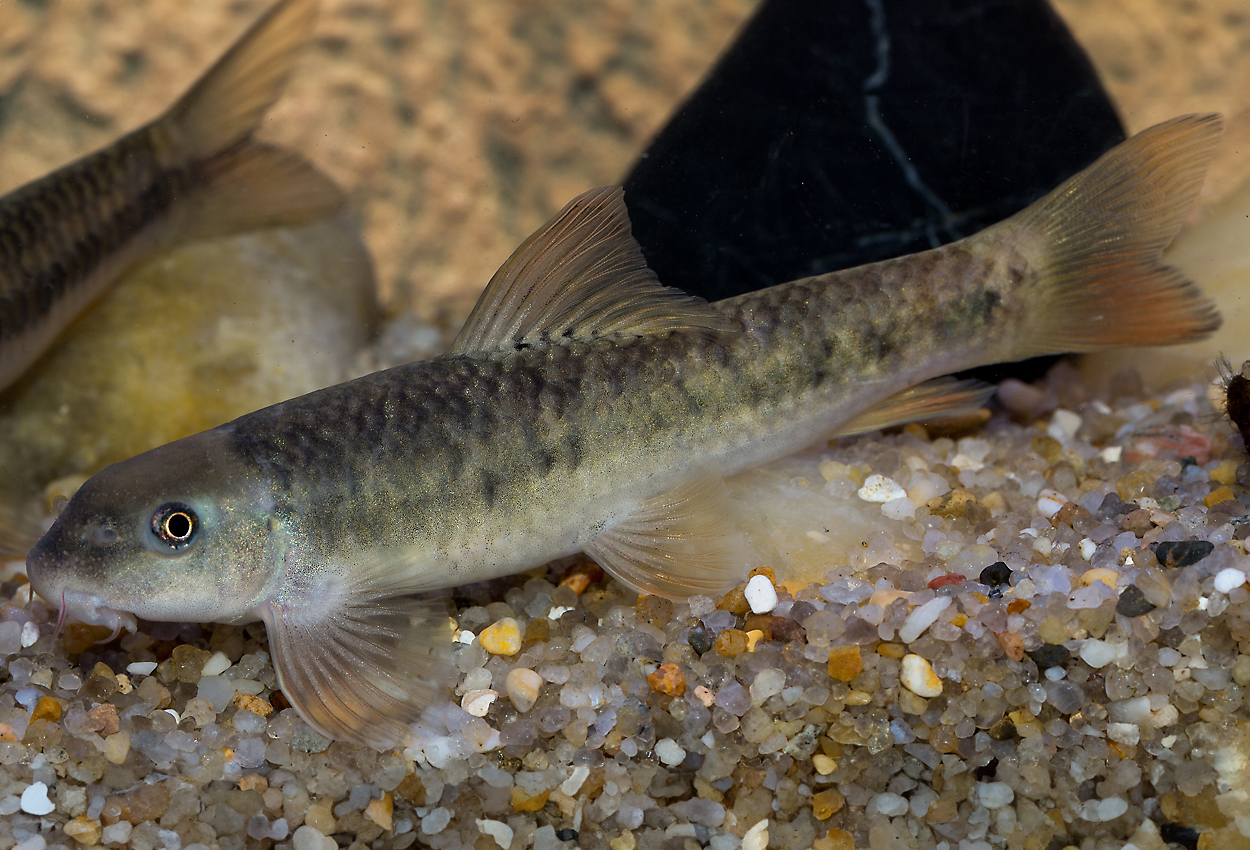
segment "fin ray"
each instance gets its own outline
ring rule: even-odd
[[[495,273],[453,345],[451,353],[480,353],[567,339],[588,340],[604,336],[653,334],[677,330],[693,330],[714,335],[735,332],[731,321],[702,300],[661,284],[644,261],[640,247],[633,237],[621,187],[604,187],[581,194],[525,241]]]
[[[261,608],[282,690],[307,723],[325,735],[380,749],[407,746],[411,728],[440,698],[451,677],[451,631],[445,601],[397,594],[398,585],[385,576],[398,573],[387,560],[369,565],[352,564],[327,570],[323,580],[311,579],[297,587],[289,587]]]
[[[1177,344],[1201,339],[1220,327],[1219,312],[1179,270],[1163,263],[1160,255],[1176,235],[1202,185],[1208,165],[1222,135],[1222,118],[1216,114],[1182,116],[1144,130],[1110,151],[1036,203],[1003,224],[1013,229],[1041,278],[1025,309],[1032,319],[1011,353],[1015,357],[1149,345]]]
[[[941,377],[911,387],[860,413],[837,429],[833,437],[852,436],[921,420],[967,413],[982,407],[996,391],[995,387],[976,380],[961,380],[950,377]]]
[[[675,599],[683,599],[696,594],[720,595],[738,582],[744,570],[743,544],[731,528],[728,491],[722,477],[715,470],[705,470],[695,474],[677,487],[647,501],[624,522],[599,534],[584,551],[618,580],[640,592]]]

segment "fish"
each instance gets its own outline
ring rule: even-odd
[[[386,370],[274,405],[106,468],[79,489],[26,560],[32,588],[66,617],[119,630],[136,628],[136,620],[264,622],[281,691],[309,725],[328,736],[382,749],[411,743],[415,726],[445,696],[450,667],[451,621],[440,590],[520,572],[581,551],[637,592],[677,599],[724,592],[742,579],[744,554],[727,499],[724,478],[831,438],[981,405],[992,388],[942,377],[969,367],[1043,354],[1197,340],[1218,328],[1220,314],[1194,285],[1160,256],[1180,228],[1222,133],[1220,116],[1197,114],[1157,125],[1116,147],[1033,205],[976,235],[934,250],[791,282],[710,304],[662,284],[645,264],[618,186],[591,190],[575,199],[519,246],[492,278],[448,353]]]
[[[107,146],[0,197],[0,391],[14,383],[82,313],[101,298],[124,271],[148,255],[188,241],[319,218],[342,208],[344,195],[332,181],[298,155],[252,138],[259,122],[280,93],[315,20],[316,4],[305,0],[283,0],[262,16],[165,114]]]

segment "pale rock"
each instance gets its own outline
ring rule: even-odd
[[[24,813],[40,816],[48,814],[55,810],[55,806],[48,796],[48,787],[44,782],[38,781],[26,787],[21,794],[20,803],[21,809]]]
[[[742,850],[766,850],[769,842],[768,825],[768,820],[764,819],[752,826],[744,835],[740,846]]]
[[[521,713],[528,712],[534,705],[540,693],[543,680],[539,674],[529,668],[515,668],[509,672],[505,680],[505,690],[514,708]]]
[[[863,501],[881,503],[888,502],[892,500],[906,497],[906,491],[893,479],[878,474],[874,474],[867,477],[863,485],[857,492],[858,497]]]
[[[485,819],[477,819],[476,823],[480,833],[491,838],[504,850],[510,850],[514,835],[513,828],[500,821]]]
[[[778,605],[778,596],[772,583],[765,575],[756,575],[749,580],[744,592],[745,598],[753,613],[760,614],[771,612]]]
[[[927,698],[935,697],[941,694],[943,689],[943,682],[937,675],[928,661],[921,656],[914,654],[906,654],[903,659],[902,664],[901,681],[904,686],[919,696]]]

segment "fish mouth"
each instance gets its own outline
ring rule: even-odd
[[[61,590],[60,595],[60,614],[54,634],[59,635],[67,619],[88,625],[96,625],[111,628],[114,638],[123,630],[130,632],[137,632],[137,621],[134,614],[106,606],[99,596],[75,590]],[[49,601],[55,603],[55,599]]]

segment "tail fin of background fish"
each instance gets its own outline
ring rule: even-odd
[[[146,254],[182,241],[319,218],[340,206],[343,194],[330,180],[297,156],[251,138],[264,112],[279,95],[296,55],[310,32],[317,6],[310,0],[283,0],[262,17],[164,116],[99,150],[0,198],[0,390],[17,379],[76,317],[89,307],[125,269]]]
[[[253,140],[252,136],[265,112],[279,96],[298,53],[311,31],[318,5],[308,0],[285,0],[269,10],[153,127],[153,132],[168,144],[171,163],[189,168],[195,183],[180,217],[178,239],[198,238],[309,219],[331,212],[343,202],[339,187],[296,154]]]
[[[1176,344],[1200,340],[1220,327],[1220,313],[1179,270],[1162,262],[1161,255],[1181,227],[1203,182],[1208,164],[1222,136],[1222,118],[1216,114],[1182,116],[1143,131],[1107,153],[1033,205],[989,231],[1002,237],[1015,232],[1015,246],[1037,273],[1036,284],[1025,294],[1023,332],[1011,351],[1015,357],[1126,347]]]

